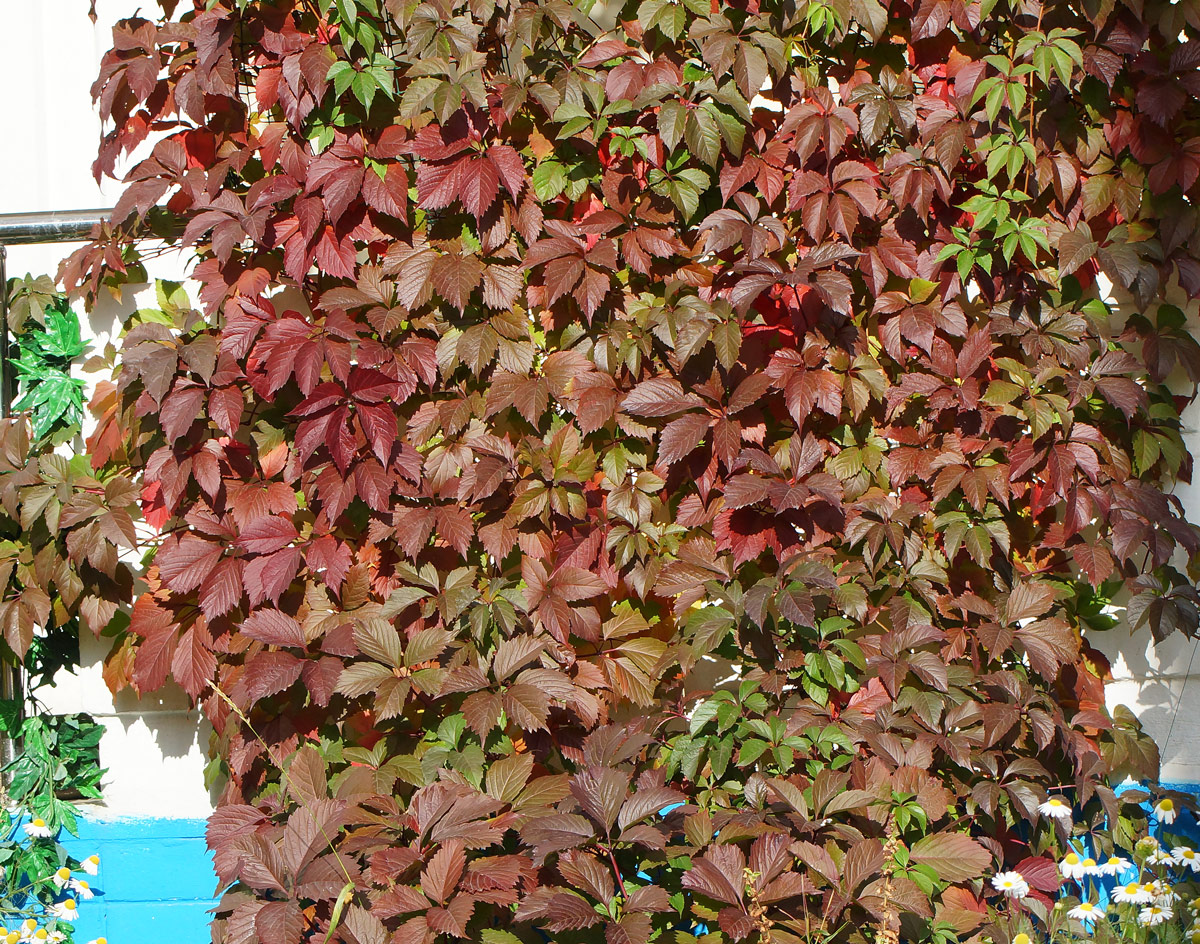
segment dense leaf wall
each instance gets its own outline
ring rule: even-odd
[[[413,943],[445,939],[642,943],[667,934],[737,941],[940,939],[978,927],[991,869],[1019,863],[1039,895],[1058,880],[1027,827],[1046,791],[1064,792],[1093,819],[1113,810],[1112,776],[1153,774],[1158,757],[1130,719],[1105,713],[1102,662],[1083,634],[1108,628],[1114,596],[1158,635],[1197,629],[1196,593],[1183,570],[1200,544],[1161,482],[1192,470],[1178,430],[1200,359],[1178,304],[1200,291],[1195,191],[1200,165],[1200,24],[1193,3],[793,2],[486,0],[162,0],[160,15],[122,22],[94,90],[108,126],[95,170],[103,176],[137,155],[112,224],[65,264],[63,278],[89,296],[138,278],[137,221],[174,215],[197,254],[198,306],[171,290],[129,324],[90,446],[95,467],[136,477],[146,521],[162,533],[128,629],[118,633],[108,674],[145,692],[174,677],[212,719],[224,791],[209,832],[225,894],[215,941]],[[1116,312],[1098,286],[1107,280],[1132,299],[1132,316]]]

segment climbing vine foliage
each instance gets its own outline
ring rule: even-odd
[[[96,400],[90,462],[103,482],[136,484],[149,567],[128,623],[114,622],[109,681],[149,692],[173,677],[212,720],[221,802],[209,829],[223,891],[214,941],[346,944],[752,942],[942,941],[972,935],[985,919],[993,869],[1018,867],[1042,897],[1059,885],[1046,845],[1027,827],[1047,793],[1069,796],[1089,827],[1118,812],[1113,778],[1154,776],[1158,756],[1131,719],[1104,711],[1105,660],[1087,642],[1119,609],[1158,636],[1197,630],[1197,595],[1186,572],[1200,539],[1162,483],[1191,473],[1178,417],[1200,379],[1200,353],[1183,313],[1200,288],[1200,13],[1192,0],[890,0],[577,0],[161,0],[154,15],[120,22],[93,90],[106,125],[95,173],[130,167],[114,218],[63,266],[62,279],[90,300],[137,278],[140,234],[171,217],[174,237],[196,254],[194,298],[170,286],[131,319]]]

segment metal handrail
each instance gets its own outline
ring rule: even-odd
[[[35,244],[82,240],[88,238],[94,226],[109,219],[113,209],[88,209],[67,211],[43,211],[12,213],[0,213],[0,245]]]

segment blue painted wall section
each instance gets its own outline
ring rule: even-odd
[[[106,821],[80,818],[78,838],[66,836],[59,839],[78,860],[95,853],[101,856],[100,874],[90,881],[99,891],[94,899],[80,903],[80,917],[75,940],[83,942],[102,936],[112,944],[145,944],[150,941],[165,944],[208,944],[210,911],[217,901],[212,895],[217,883],[204,837],[206,821],[191,819],[134,819]],[[1189,814],[1183,814],[1168,831],[1200,841],[1200,830]],[[1200,784],[1164,784],[1164,786],[1200,797]]]
[[[76,926],[76,940],[82,943],[103,935],[112,944],[144,944],[151,941],[166,944],[206,944],[210,939],[208,927],[216,879],[204,838],[205,820],[187,819],[96,820],[80,818],[78,839],[65,834],[59,839],[78,860],[94,853],[101,857],[100,874],[89,880],[99,893],[90,901],[80,901],[80,919]]]

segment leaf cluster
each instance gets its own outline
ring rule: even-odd
[[[1200,380],[1200,350],[1176,301],[1200,294],[1198,26],[1187,4],[834,0],[830,3],[510,0],[211,0],[121,22],[93,90],[106,124],[97,173],[138,152],[112,220],[64,264],[61,276],[88,300],[142,276],[137,231],[170,211],[197,257],[195,301],[170,285],[128,324],[96,403],[90,462],[123,504],[135,499],[147,528],[145,588],[114,632],[108,680],[148,692],[174,678],[213,722],[213,775],[223,787],[209,835],[223,889],[214,940],[426,944],[457,937],[495,944],[610,941],[945,941],[983,933],[991,870],[1029,859],[1038,803],[1064,789],[1093,817],[1118,815],[1113,778],[1155,776],[1158,754],[1131,719],[1104,711],[1105,661],[1089,642],[1118,600],[1157,636],[1198,630],[1200,602],[1189,571],[1200,537],[1164,484],[1192,472],[1179,418]]]

